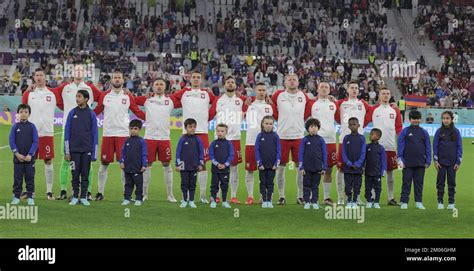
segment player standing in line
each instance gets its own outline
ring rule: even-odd
[[[342,99],[337,101],[335,119],[341,126],[340,130],[337,165],[338,169],[336,173],[336,183],[338,195],[338,204],[344,204],[344,191],[343,193],[344,179],[343,162],[342,155],[343,147],[342,142],[345,136],[351,134],[351,130],[349,128],[348,120],[353,117],[357,118],[359,124],[365,124],[365,114],[369,111],[370,107],[365,100],[357,98],[359,93],[359,84],[355,81],[350,81],[347,88],[348,98]],[[359,134],[363,135],[365,125],[359,125],[358,132]],[[360,203],[358,199],[356,203]]]
[[[179,103],[172,97],[165,96],[166,83],[164,79],[158,78],[153,83],[152,88],[153,92],[152,97],[140,96],[135,98],[137,105],[144,106],[147,118],[145,122],[146,129],[144,137],[148,148],[148,166],[143,177],[143,191],[144,195],[143,202],[148,198],[148,191],[151,180],[151,170],[153,162],[157,159],[162,163],[164,172],[164,177],[167,189],[167,200],[172,203],[177,202],[173,194],[173,174],[170,162],[172,158],[170,135],[170,123],[169,118],[173,109],[179,107]]]
[[[191,75],[191,87],[187,87],[170,96],[180,104],[183,109],[183,120],[189,119],[193,119],[197,120],[196,135],[202,142],[204,149],[204,160],[205,162],[209,161],[209,142],[208,133],[209,111],[209,106],[213,103],[216,98],[208,89],[201,88],[201,73],[194,71]],[[200,189],[200,199],[201,203],[209,203],[206,196],[208,173],[204,164],[204,169],[198,172],[198,178]],[[187,133],[185,128],[183,125],[183,133]]]
[[[382,134],[379,142],[384,148],[386,152],[387,170],[387,182],[388,204],[389,205],[397,206],[398,204],[394,198],[394,170],[398,168],[397,159],[395,139],[400,134],[403,128],[402,118],[399,109],[389,103],[391,97],[391,93],[389,89],[383,86],[379,91],[379,97],[380,103],[370,108],[369,112],[366,115],[365,125],[372,121],[373,125],[373,128],[377,128],[381,130]]]
[[[329,100],[330,87],[328,83],[323,81],[318,84],[318,95],[316,101],[310,101],[311,114],[312,118],[319,119],[321,127],[318,133],[325,141],[327,150],[327,169],[325,172],[323,181],[324,199],[324,204],[332,206],[334,203],[330,196],[332,181],[332,167],[337,163],[336,140],[335,115],[337,110],[337,105],[333,102]]]
[[[64,144],[64,129],[66,124],[66,120],[71,110],[77,106],[76,101],[76,95],[80,89],[82,89],[88,92],[90,98],[87,103],[89,107],[98,100],[102,92],[92,84],[86,83],[84,81],[84,75],[81,70],[77,70],[72,83],[65,83],[56,88],[53,89],[59,99],[58,103],[58,107],[63,110],[63,130],[61,143]],[[66,193],[69,173],[70,171],[68,162],[64,159],[61,160],[60,177],[60,196],[56,199],[63,200],[67,198],[67,191]],[[91,201],[91,193],[93,169],[91,166],[90,168],[88,182],[89,180],[87,197]],[[61,149],[65,149],[63,145]]]
[[[101,163],[98,174],[98,192],[95,197],[95,201],[99,201],[104,199],[104,191],[108,173],[108,167],[111,162],[114,162],[114,152],[116,155],[117,162],[121,159],[121,153],[123,145],[129,136],[129,124],[130,122],[129,109],[138,117],[144,120],[145,116],[144,112],[139,109],[132,94],[124,91],[123,87],[124,81],[122,72],[116,70],[112,75],[112,87],[101,95],[99,99],[98,104],[94,111],[98,115],[104,111],[103,132],[103,137],[101,149]],[[123,171],[121,171],[122,188],[125,184],[125,176]]]
[[[271,105],[266,102],[266,89],[264,83],[260,82],[255,86],[256,97],[255,101],[249,105],[246,115],[247,132],[246,136],[245,157],[245,165],[246,173],[245,177],[248,196],[245,203],[250,205],[254,203],[253,190],[254,192],[254,173],[257,169],[257,165],[255,155],[255,141],[258,135],[261,131],[261,123],[264,117],[273,115],[273,110]]]
[[[31,108],[31,114],[29,117],[29,121],[35,125],[37,129],[39,138],[39,143],[37,155],[40,159],[44,160],[47,192],[47,200],[55,200],[52,191],[54,176],[54,170],[52,160],[54,157],[54,115],[58,99],[56,94],[51,89],[46,86],[46,80],[45,73],[40,67],[33,72],[34,87],[34,91],[25,91],[22,98],[22,104],[28,104]]]
[[[247,110],[247,106],[245,102],[247,98],[243,95],[237,96],[235,92],[237,86],[233,77],[229,75],[224,82],[225,94],[215,99],[209,111],[209,121],[216,117],[216,123],[222,123],[228,125],[228,132],[226,138],[228,140],[232,143],[234,152],[233,160],[230,167],[231,204],[240,204],[237,198],[238,184],[239,180],[238,175],[238,164],[242,162],[241,147],[240,141],[241,137],[241,127],[243,115]]]
[[[277,132],[281,141],[281,160],[276,173],[276,178],[278,183],[279,197],[278,205],[282,205],[286,204],[284,189],[285,183],[285,167],[289,160],[290,151],[296,169],[298,162],[298,153],[301,141],[304,136],[305,126],[305,121],[310,115],[310,103],[307,95],[302,91],[298,89],[299,84],[298,75],[291,73],[286,77],[285,84],[286,89],[277,91],[272,95],[274,117],[277,119]],[[298,169],[296,181],[297,185],[297,204],[303,204],[303,177]]]

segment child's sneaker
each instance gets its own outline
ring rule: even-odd
[[[210,204],[210,208],[216,208],[217,207],[217,203],[214,201],[213,200]]]
[[[358,209],[359,207],[359,205],[355,202],[353,202],[351,208],[354,209]]]
[[[379,203],[374,203],[373,207],[376,209],[380,209],[381,208]]]
[[[269,208],[267,206],[267,202],[263,202],[262,204],[262,208]]]
[[[401,202],[400,205],[400,209],[408,209],[408,207],[407,203],[405,203]]]
[[[373,207],[373,203],[372,202],[368,202],[366,206],[366,208],[370,208],[369,209]]]
[[[352,208],[352,202],[347,202],[346,207],[348,209]]]
[[[27,199],[27,203],[30,207],[31,206],[35,205],[35,202],[33,198],[29,198]]]
[[[142,205],[142,201],[138,200],[136,200],[134,206],[141,206]]]
[[[313,208],[314,209],[319,209],[319,204],[318,203],[314,203],[312,204]]]
[[[267,208],[274,208],[272,204],[272,202],[267,202]]]
[[[80,198],[80,203],[85,206],[90,206],[90,202],[86,199],[88,198],[82,198],[81,200]]]
[[[20,199],[15,197],[14,197],[11,202],[10,204],[13,205],[18,205],[20,203]]]
[[[421,209],[424,210],[425,208],[422,203],[423,202],[416,202],[416,207],[417,209]]]
[[[450,210],[454,210],[455,208],[455,204],[448,204],[447,209]]]
[[[78,201],[79,201],[78,198],[73,197],[70,202],[69,205],[77,205]]]
[[[444,204],[442,203],[438,203],[438,209],[444,209]]]
[[[130,203],[130,201],[125,199],[126,200],[123,200],[121,204],[123,206],[131,204]]]
[[[193,208],[197,208],[196,203],[195,205],[194,201],[190,201],[189,204],[190,207]]]
[[[180,205],[180,206],[178,207],[183,208],[187,207],[188,203],[188,202],[183,200]]]
[[[310,209],[310,203],[305,203],[304,205],[304,209]]]
[[[226,201],[227,202],[223,202],[222,206],[224,207],[222,208],[231,208],[231,205]]]

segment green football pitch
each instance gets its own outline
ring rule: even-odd
[[[355,220],[328,219],[325,208],[304,210],[302,206],[296,204],[296,187],[294,167],[287,166],[286,174],[287,180],[286,187],[287,205],[264,210],[258,205],[233,205],[231,209],[218,208],[213,210],[207,205],[199,203],[197,209],[179,208],[177,203],[167,203],[161,164],[154,163],[149,200],[139,207],[132,206],[124,207],[120,205],[123,196],[119,168],[116,163],[110,165],[104,201],[91,203],[89,207],[81,206],[69,206],[66,201],[48,201],[45,197],[45,183],[43,161],[36,162],[36,203],[38,207],[38,220],[36,224],[28,220],[12,220],[0,219],[0,238],[207,238],[280,238],[284,237],[295,238],[449,238],[474,237],[473,174],[474,157],[473,146],[470,139],[463,139],[464,152],[463,163],[457,175],[456,212],[445,210],[437,210],[436,193],[436,170],[431,166],[425,175],[424,196],[425,211],[415,209],[412,191],[408,210],[401,210],[397,207],[387,205],[386,181],[384,177],[382,188],[381,209],[365,209],[363,223],[359,223]],[[2,125],[0,129],[0,206],[4,206],[11,201],[13,177],[12,155],[8,146],[8,135],[11,127]],[[59,174],[61,154],[60,145],[60,128],[56,128],[54,168],[55,172],[54,189],[55,195],[59,194]],[[239,166],[239,200],[244,202],[247,197],[244,176],[244,164]],[[395,198],[399,200],[401,185],[401,171],[395,170]],[[181,199],[179,174],[174,171],[174,193],[177,199]],[[97,192],[97,175],[99,162],[93,163],[94,174],[93,195]],[[180,135],[180,130],[172,130],[173,152]],[[258,175],[255,173],[255,195],[258,195]],[[333,181],[331,198],[336,199],[336,186]],[[320,202],[322,197],[322,184],[320,190]]]

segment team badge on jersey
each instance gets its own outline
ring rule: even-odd
[[[358,110],[362,110],[362,105],[358,105]]]
[[[122,104],[126,105],[124,104],[126,104],[126,99],[122,99]]]
[[[169,105],[169,100],[165,100],[165,104],[164,102],[165,105]]]
[[[329,109],[332,110],[334,110],[334,106],[333,105],[329,105]]]
[[[269,108],[265,108],[265,113],[270,113],[269,110]]]
[[[205,99],[205,93],[201,93],[201,99]]]
[[[240,104],[239,100],[235,100],[235,104],[237,105],[241,105]]]
[[[51,96],[47,96],[46,99],[47,102],[51,102]]]
[[[390,119],[394,119],[395,117],[395,116],[392,112],[390,115]]]
[[[298,102],[301,102],[299,103],[303,102],[303,101],[302,97],[298,97]]]

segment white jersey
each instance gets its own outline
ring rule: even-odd
[[[400,133],[402,129],[403,125],[401,119],[400,111],[398,109],[394,108],[389,105],[383,105],[379,104],[374,107],[370,110],[370,115],[369,120],[371,120],[374,128],[378,128],[382,131],[382,135],[379,141],[380,144],[384,147],[386,151],[396,151],[396,145],[395,141],[396,139],[396,135]]]
[[[273,111],[272,106],[268,104],[264,101],[255,100],[248,108],[246,114],[246,123],[247,127],[246,140],[246,145],[252,146],[256,144],[255,143],[257,136],[261,131],[261,122],[264,117],[268,115],[273,116]]]
[[[196,89],[186,88],[172,95],[172,97],[179,101],[183,109],[183,123],[187,118],[192,118],[197,121],[196,134],[208,134],[209,110],[209,105],[214,102],[215,96],[207,91],[206,89]],[[183,134],[186,132],[183,124]]]
[[[133,111],[139,118],[144,119],[144,114],[137,106],[132,95],[130,94],[125,94],[122,90],[118,93],[111,90],[108,90],[101,95],[97,107],[93,110],[98,116],[102,110],[104,114],[103,123],[103,136],[108,137],[129,137],[129,121],[130,123],[129,109]]]
[[[337,108],[335,103],[330,101],[327,99],[318,99],[311,105],[311,114],[312,118],[317,118],[320,122],[321,126],[318,133],[325,141],[328,144],[332,144],[336,143],[336,135],[335,120],[335,116]]]
[[[54,136],[54,125],[55,111],[57,103],[56,97],[54,93],[50,89],[46,87],[40,88],[37,87],[33,92],[24,92],[22,99],[22,103],[27,104],[31,107],[31,113],[28,120],[34,124],[38,132],[38,137]]]
[[[238,97],[234,95],[230,97],[226,94],[224,94],[215,100],[210,110],[210,119],[214,118],[215,115],[216,124],[223,123],[228,126],[228,131],[226,139],[231,140],[241,140],[241,128],[243,116],[243,112],[245,112],[247,107],[244,104],[246,97]],[[215,138],[217,139],[217,134],[215,134]]]
[[[358,130],[358,134],[364,135],[364,126],[365,116],[368,111],[370,107],[364,100],[354,99],[345,99],[337,101],[337,110],[340,110],[336,114],[336,119],[341,125],[339,141],[341,143],[346,135],[350,134],[351,132],[348,126],[348,120],[353,117],[356,117],[359,121],[360,126]]]
[[[277,117],[277,133],[281,139],[287,140],[300,139],[304,137],[305,127],[305,120],[308,114],[306,112],[306,108],[309,103],[309,99],[302,91],[292,94],[284,90],[279,90],[272,97],[273,103],[276,109],[274,113]]]
[[[64,84],[60,86],[56,89],[58,96],[60,96],[62,100],[63,107],[63,129],[66,124],[66,120],[69,113],[73,108],[77,107],[76,98],[77,91],[80,89],[88,90],[89,96],[88,104],[90,108],[94,102],[94,94],[98,95],[96,91],[92,89],[91,85],[85,83],[85,82],[81,81],[78,85],[73,82],[68,84]]]
[[[171,98],[163,95],[161,96],[156,96],[148,98],[141,96],[136,99],[138,105],[144,105],[145,111],[147,117],[145,123],[146,129],[144,137],[145,139],[156,140],[170,140],[170,117],[171,113],[175,106],[175,104]]]

